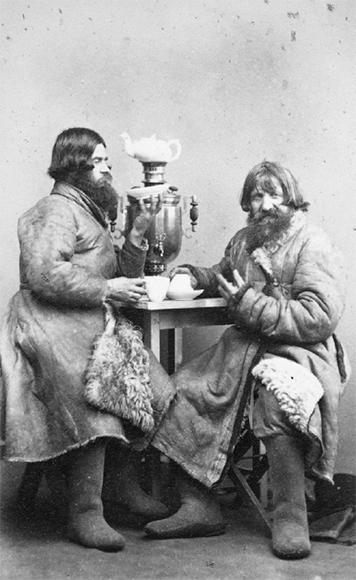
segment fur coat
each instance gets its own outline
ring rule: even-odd
[[[115,437],[128,445],[127,427],[118,416],[90,404],[85,395],[85,376],[96,340],[103,335],[105,324],[105,311],[103,303],[106,287],[106,280],[118,276],[137,277],[142,275],[146,253],[127,240],[121,249],[114,247],[104,215],[90,199],[77,189],[64,183],[56,183],[51,195],[42,199],[20,218],[18,229],[20,245],[20,289],[11,300],[6,313],[0,336],[2,438],[5,442],[4,458],[13,461],[33,462],[50,459],[82,445],[98,437]],[[154,423],[151,434],[159,423],[173,395],[173,389],[168,376],[151,353],[146,356],[149,366]]]
[[[344,308],[345,274],[342,256],[318,226],[308,225],[305,213],[297,212],[289,230],[279,243],[263,249],[264,261],[258,253],[250,254],[246,247],[246,228],[238,232],[229,243],[221,261],[211,268],[189,267],[198,281],[198,287],[205,289],[202,297],[217,296],[217,272],[232,282],[235,267],[245,281],[244,285],[229,302],[228,307],[233,325],[226,330],[218,343],[184,366],[172,377],[178,392],[177,397],[156,435],[153,444],[181,465],[191,475],[209,487],[218,481],[223,471],[229,451],[236,442],[235,423],[244,387],[254,368],[256,376],[269,385],[271,377],[266,377],[266,368],[257,365],[261,358],[290,361],[304,367],[299,375],[300,394],[282,393],[279,382],[274,390],[287,415],[308,439],[307,468],[311,475],[332,480],[337,449],[339,400],[345,386],[346,372],[343,348],[334,334]],[[277,361],[278,373],[285,373],[285,364],[281,367]],[[293,379],[293,369],[289,367],[287,371]],[[304,399],[306,404],[303,410],[299,403]]]

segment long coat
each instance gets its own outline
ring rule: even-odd
[[[202,297],[216,295],[218,284],[216,274],[220,273],[233,282],[233,269],[237,269],[246,282],[229,304],[232,326],[227,329],[218,343],[184,366],[172,377],[178,392],[177,398],[168,412],[153,441],[155,446],[177,462],[191,475],[209,487],[218,481],[223,471],[229,451],[234,443],[235,421],[240,404],[242,391],[252,368],[257,362],[261,352],[287,358],[302,365],[318,378],[324,389],[324,394],[309,421],[308,430],[309,439],[308,468],[313,475],[331,480],[336,456],[338,431],[337,418],[339,399],[344,387],[345,373],[342,348],[334,333],[344,308],[345,275],[342,257],[321,229],[307,224],[305,214],[297,212],[293,225],[281,241],[267,251],[272,273],[267,277],[266,272],[247,250],[246,228],[238,232],[229,243],[221,261],[211,268],[198,268],[188,265],[198,281],[198,287],[206,289]],[[274,285],[278,287],[278,298],[274,294]]]
[[[108,413],[98,411],[85,401],[83,376],[92,352],[94,341],[104,331],[104,309],[102,305],[108,279],[119,276],[138,277],[142,275],[146,253],[126,240],[121,249],[114,247],[104,214],[86,195],[65,183],[56,183],[50,196],[42,199],[20,218],[18,229],[20,245],[20,289],[11,300],[6,313],[0,339],[2,402],[2,438],[5,442],[5,460],[32,462],[50,459],[82,445],[98,437],[114,437],[128,444],[122,420]],[[173,394],[173,389],[168,377],[150,352],[151,385],[154,396],[153,403],[157,425]]]

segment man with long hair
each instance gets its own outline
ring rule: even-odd
[[[184,264],[171,273],[189,273],[193,287],[204,289],[203,297],[222,295],[226,300],[233,325],[226,330],[218,343],[181,368],[172,378],[177,388],[177,395],[153,440],[153,445],[177,463],[182,506],[172,517],[149,523],[145,528],[148,535],[155,538],[189,537],[222,534],[225,526],[214,490],[223,475],[228,456],[236,443],[235,422],[244,386],[251,384],[250,408],[245,417],[250,416],[253,431],[266,447],[275,504],[272,537],[273,550],[278,557],[294,559],[307,557],[310,552],[307,513],[304,489],[304,475],[332,482],[337,444],[337,409],[346,378],[343,350],[334,332],[344,309],[345,277],[342,257],[321,229],[307,222],[307,207],[293,174],[279,164],[265,161],[255,166],[246,177],[240,202],[243,210],[248,213],[247,226],[235,234],[227,246],[222,261],[209,269]]]
[[[118,198],[114,188],[104,140],[96,131],[85,128],[73,128],[62,131],[54,144],[49,174],[55,180],[51,193],[20,217],[18,231],[20,246],[20,289],[10,301],[0,339],[3,428],[2,438],[5,442],[4,459],[42,465],[50,483],[52,474],[65,474],[68,509],[68,539],[86,546],[106,551],[118,551],[124,547],[124,538],[107,523],[103,515],[102,495],[147,518],[167,516],[167,507],[143,492],[139,485],[135,465],[141,460],[131,450],[131,441],[144,439],[154,431],[172,396],[169,380],[153,355],[143,348],[141,338],[115,308],[116,302],[135,303],[145,294],[143,272],[147,249],[142,236],[161,206],[162,199],[152,197],[149,204],[140,201],[136,216],[121,249],[113,244],[110,228],[116,221]],[[142,409],[135,408],[129,394],[125,402],[131,415],[113,406],[109,399],[112,388],[125,387],[128,374],[137,382],[128,385],[142,400]],[[110,377],[107,391],[103,390],[103,377]],[[108,486],[103,485],[105,458]],[[115,371],[118,357],[122,358],[120,372]],[[135,424],[129,419],[142,410]]]

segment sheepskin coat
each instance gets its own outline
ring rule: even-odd
[[[229,302],[228,307],[233,325],[224,332],[219,342],[186,365],[173,376],[178,394],[154,438],[153,444],[182,466],[188,473],[209,487],[218,481],[223,471],[229,451],[236,441],[235,423],[244,387],[249,379],[249,373],[263,356],[283,357],[302,365],[320,381],[324,391],[310,418],[307,433],[309,443],[308,466],[316,476],[332,480],[337,447],[337,418],[339,399],[343,390],[345,377],[342,348],[334,334],[344,308],[345,275],[342,257],[323,231],[314,225],[308,225],[305,213],[296,212],[289,230],[279,242],[263,249],[268,268],[264,267],[246,249],[247,227],[236,233],[228,245],[221,261],[210,269],[188,266],[198,280],[198,287],[206,289],[202,297],[216,295],[218,282],[215,274],[219,273],[232,282],[235,267],[246,283]]]
[[[92,352],[94,340],[104,332],[105,310],[102,305],[108,279],[119,276],[138,277],[142,275],[146,252],[126,240],[121,249],[114,247],[104,214],[84,193],[61,181],[56,183],[50,196],[42,199],[20,218],[18,228],[20,247],[20,288],[9,304],[2,329],[0,341],[2,400],[2,438],[5,442],[5,460],[32,462],[53,458],[99,437],[114,437],[126,443],[125,427],[119,418],[89,405],[85,400],[83,377]],[[151,385],[154,397],[153,404],[157,425],[168,405],[173,392],[169,378],[150,352]]]

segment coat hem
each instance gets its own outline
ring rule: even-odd
[[[64,450],[51,455],[39,458],[33,458],[14,456],[6,456],[6,451],[1,459],[1,460],[16,463],[32,463],[45,462],[50,460],[55,459],[79,448],[85,446],[94,441],[101,438],[116,439],[123,442],[126,446],[130,446],[130,442],[127,438],[123,436],[110,434],[111,435],[98,435],[91,437],[86,440],[82,442],[68,447]]]

